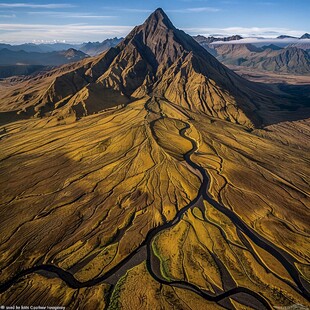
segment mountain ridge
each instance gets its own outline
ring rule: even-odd
[[[6,48],[0,50],[0,65],[4,66],[21,64],[26,65],[36,65],[53,66],[57,66],[76,61],[83,59],[88,56],[84,53],[75,49],[71,48],[67,50],[57,51],[44,53],[36,52],[27,52],[22,50],[18,51],[12,51]]]
[[[250,68],[257,69],[264,71],[289,73],[299,75],[310,75],[310,59],[307,51],[295,45],[291,45],[285,48],[280,48],[275,45],[263,46],[261,49],[249,43],[247,44],[227,44],[217,45],[213,47],[216,53],[215,57],[224,64],[242,66]]]
[[[105,51],[109,48],[114,47],[122,41],[123,40],[122,36],[121,38],[114,37],[116,38],[113,38],[107,39],[101,42],[91,42],[83,43],[78,49],[87,54],[91,56],[95,56]]]
[[[310,34],[308,33],[303,34],[300,38],[301,39],[310,39]]]
[[[193,36],[193,37],[196,41],[202,45],[205,44],[209,44],[215,42],[224,41],[222,42],[235,41],[243,39],[243,37],[239,35],[236,35],[224,37],[217,37],[211,36],[207,37],[200,35],[195,35],[197,36]]]

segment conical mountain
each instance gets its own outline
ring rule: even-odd
[[[60,114],[62,118],[69,114],[78,117],[88,115],[113,106],[129,103],[133,100],[147,96],[156,96],[196,112],[242,124],[251,127],[261,124],[257,111],[260,102],[265,102],[264,94],[257,86],[243,79],[221,64],[189,35],[180,30],[176,29],[162,9],[157,9],[142,25],[135,27],[119,45],[98,56],[60,69],[51,74],[48,79],[42,79],[41,91],[26,94],[26,98],[32,98],[23,102],[26,111],[33,111],[41,116],[52,110],[54,114]],[[11,99],[16,103],[18,98]]]
[[[310,39],[310,34],[308,33],[306,33],[299,38],[301,39]]]

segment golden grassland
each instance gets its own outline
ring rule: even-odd
[[[217,219],[208,215],[214,211],[212,205],[206,205],[206,213],[203,219],[197,218],[192,210],[187,211],[181,222],[170,230],[160,234],[154,242],[157,254],[160,258],[162,274],[168,279],[181,280],[192,283],[211,293],[236,285],[249,288],[264,295],[274,305],[289,305],[293,303],[307,304],[307,300],[303,298],[293,289],[288,284],[283,282],[283,279],[292,284],[294,283],[285,269],[272,255],[260,248],[247,245],[233,230],[234,224],[226,220],[227,226]],[[258,252],[261,262],[255,256]],[[172,246],[171,239],[176,240]]]
[[[207,169],[211,176],[210,191],[214,198],[232,210],[259,233],[267,237],[292,255],[302,263],[307,263],[309,256],[308,240],[309,184],[309,167],[308,144],[303,144],[302,133],[295,140],[302,139],[299,143],[302,147],[298,148],[265,139],[269,136],[266,132],[264,139],[260,135],[260,131],[251,133],[236,127],[216,121],[218,130],[212,130],[212,126],[206,123],[199,122],[199,129],[203,136],[203,142],[198,153],[193,155],[193,159]]]
[[[284,124],[274,125],[268,130],[248,130],[241,126],[193,112],[165,100],[146,97],[123,107],[118,107],[72,122],[58,122],[52,117],[14,122],[1,127],[0,176],[0,248],[1,284],[24,269],[43,264],[52,264],[72,273],[77,280],[83,282],[101,277],[140,247],[150,230],[174,220],[178,212],[196,198],[202,181],[201,174],[184,161],[184,155],[194,147],[191,142],[180,135],[180,130],[189,125],[186,135],[196,141],[198,149],[190,159],[204,168],[210,177],[209,194],[218,202],[238,215],[251,229],[294,258],[301,277],[309,280],[309,146],[305,144],[309,131],[309,122],[296,123],[297,136]],[[231,219],[204,200],[203,206],[194,206],[186,211],[175,225],[158,233],[152,241],[152,250],[160,263],[161,278],[167,281],[179,280],[191,283],[210,294],[217,294],[240,285],[260,294],[273,306],[288,306],[295,303],[310,305],[297,290],[295,282],[279,260],[258,245],[239,229]],[[128,270],[113,287],[103,283],[87,288],[71,289],[62,280],[43,273],[33,273],[23,278],[0,295],[2,303],[23,302],[45,304],[61,304],[73,309],[82,304],[84,309],[189,309],[223,309],[223,304],[208,301],[185,288],[161,283],[152,278],[144,262]],[[250,309],[251,300],[232,297],[225,300],[237,309]],[[289,142],[285,145],[279,137],[285,134]]]
[[[111,297],[111,302],[108,309],[187,309],[225,309],[220,306],[211,302],[207,302],[201,297],[189,291],[160,284],[154,280],[148,273],[147,269],[144,263],[142,263],[128,272],[124,278],[119,281]]]
[[[33,274],[5,292],[1,297],[2,301],[9,305],[37,306],[41,305],[69,307],[71,309],[104,309],[106,306],[106,301],[105,297],[109,290],[109,285],[105,284],[102,284],[88,288],[74,289],[69,288],[66,284],[59,279],[51,277],[48,277],[37,274]]]

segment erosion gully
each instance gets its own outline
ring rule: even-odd
[[[247,300],[248,305],[257,309],[273,309],[266,297],[245,287],[237,286],[226,290],[217,294],[212,294],[187,281],[168,281],[163,278],[158,267],[160,263],[158,259],[154,254],[152,248],[152,244],[155,237],[163,231],[171,228],[181,221],[183,214],[191,208],[202,204],[203,200],[206,201],[219,211],[226,215],[235,225],[241,231],[257,245],[263,248],[274,256],[286,269],[296,284],[293,288],[303,296],[309,299],[310,297],[306,281],[301,278],[298,271],[295,266],[293,257],[258,234],[242,221],[240,217],[231,210],[226,208],[213,199],[208,190],[210,186],[210,179],[205,169],[200,166],[191,160],[191,155],[195,153],[198,149],[196,141],[185,134],[190,127],[189,123],[184,122],[184,128],[180,130],[180,135],[192,144],[192,148],[184,155],[184,159],[191,168],[199,173],[202,180],[198,193],[195,199],[179,211],[173,221],[167,222],[160,226],[150,230],[142,244],[134,251],[118,264],[102,276],[83,282],[76,279],[72,273],[54,265],[48,264],[43,264],[27,269],[21,271],[13,277],[0,285],[0,293],[3,293],[25,276],[33,273],[37,273],[52,277],[57,277],[64,281],[68,287],[75,289],[90,287],[97,285],[101,283],[106,283],[114,286],[123,275],[130,269],[145,261],[149,273],[155,280],[162,284],[189,290],[197,294],[206,300],[216,302],[228,309],[234,309],[228,298],[232,298],[243,302]],[[145,103],[145,108],[149,115],[150,113],[160,116],[149,122],[150,128],[155,141],[157,138],[154,129],[155,122],[165,118],[164,113],[153,111],[149,104],[155,100],[151,99]],[[160,104],[157,101],[159,109]]]

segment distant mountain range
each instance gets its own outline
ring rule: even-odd
[[[5,48],[0,50],[0,78],[4,78],[16,75],[27,75],[35,73],[43,70],[47,70],[51,67],[59,66],[65,64],[78,61],[87,57],[89,57],[81,51],[76,50],[72,48],[62,51],[56,51],[43,53],[35,52],[27,52],[22,50],[16,51],[10,50]]]
[[[119,38],[115,37],[116,38],[108,39],[107,39],[102,42],[91,42],[85,43],[78,49],[81,51],[91,56],[99,55],[101,53],[105,51],[109,48],[114,47],[118,44],[123,40],[123,38]]]
[[[63,43],[47,44],[35,44],[29,43],[18,45],[0,44],[0,78],[5,78],[17,75],[29,75],[43,70],[43,71],[47,70],[51,67],[62,65],[70,62],[74,62],[85,58],[89,56],[97,55],[116,45],[123,40],[120,38],[113,38],[105,40],[102,42],[90,42],[77,45]]]
[[[192,37],[210,53],[223,63],[227,65],[235,65],[264,70],[297,74],[306,74],[310,73],[309,64],[310,42],[310,34],[306,33],[299,38],[286,35],[282,35],[274,39],[251,39],[236,35],[225,37],[217,37],[211,36],[207,37],[200,35]],[[15,75],[29,75],[42,70],[46,70],[53,66],[57,66],[83,59],[89,56],[96,56],[113,47],[117,46],[123,39],[115,37],[101,42],[89,42],[81,44],[70,44],[64,43],[42,44],[25,43],[20,45],[0,44],[0,78],[3,78]]]
[[[56,66],[71,62],[78,61],[88,56],[85,53],[71,48],[67,50],[61,51],[56,51],[45,53],[32,52],[18,51],[12,51],[5,48],[5,49],[0,50],[0,65],[39,65],[52,66]]]
[[[83,52],[91,56],[97,55],[111,47],[113,47],[120,43],[124,39],[115,37],[107,39],[101,42],[87,42],[79,44],[57,43],[40,43],[42,44],[27,43],[18,45],[14,45],[10,44],[0,43],[0,50],[5,48],[12,51],[18,51],[33,52],[44,53],[56,51],[60,51],[67,50],[72,48]],[[245,38],[239,35],[235,35],[226,37],[216,37],[212,36],[206,37],[202,35],[192,36],[196,41],[202,45],[220,42],[226,42],[243,40],[247,40],[249,38]],[[281,40],[286,39],[299,40],[310,39],[310,33],[306,33],[299,38],[291,36],[286,35],[282,35],[270,40],[276,40],[280,44],[282,44]],[[265,39],[266,43],[269,39],[261,38],[259,39]]]
[[[73,49],[81,51],[91,56],[97,55],[111,47],[116,46],[124,38],[118,38],[114,37],[116,38],[107,39],[101,42],[90,42],[79,44],[55,43],[47,44],[39,44],[27,43],[18,45],[14,45],[2,43],[0,43],[0,50],[5,49],[12,51],[24,51],[29,53],[31,52],[44,53],[68,50],[69,49]]]
[[[268,47],[264,49],[255,47],[254,45],[248,44],[230,45],[225,44],[221,45],[218,45],[214,47],[217,53],[216,58],[226,65],[233,65],[244,66],[259,70],[265,70],[275,72],[298,74],[310,74],[310,55],[305,51],[296,47],[289,47],[282,49],[277,49],[276,46]]]
[[[42,44],[24,43],[26,44],[15,45],[0,43],[0,50],[5,49],[7,49],[11,51],[22,51],[29,52],[46,53],[50,52],[67,50],[72,48],[77,50],[80,48],[81,44],[77,45],[72,44],[60,43]]]
[[[210,53],[214,56],[216,55],[216,53],[214,49],[210,48],[209,44],[216,42],[226,42],[240,40],[244,38],[238,35],[237,35],[226,37],[215,37],[213,36],[207,37],[200,35],[196,35],[198,36],[193,36],[194,39]]]
[[[281,35],[276,38],[278,39],[299,39],[297,37],[286,35]]]
[[[243,39],[243,37],[238,35],[231,36],[227,37],[216,37],[212,36],[208,37],[205,37],[201,35],[196,35],[198,36],[193,36],[193,37],[196,41],[202,45],[206,43],[209,44],[214,42],[225,41],[223,42],[239,40]]]
[[[310,40],[306,40],[309,34],[304,34],[300,39],[296,38],[296,43],[285,44],[287,45],[281,48],[282,44],[277,45],[276,41],[268,45],[260,46],[262,44],[243,43],[243,38],[238,38],[238,42],[232,37],[224,38],[220,41],[215,41],[211,42],[210,37],[206,38],[202,36],[197,36],[193,38],[199,43],[221,62],[227,65],[242,66],[258,70],[269,71],[281,73],[300,74],[310,74]],[[281,36],[276,39],[280,41],[289,37],[290,36]]]
[[[300,38],[293,36],[285,35],[281,35],[276,38],[278,39],[288,39],[286,38],[293,39],[310,39],[310,35],[309,33],[305,33],[305,34],[300,37]]]

